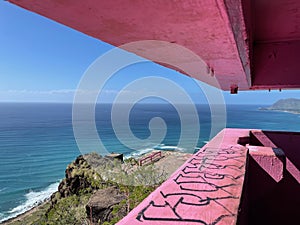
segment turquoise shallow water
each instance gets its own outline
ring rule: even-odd
[[[73,134],[72,121],[72,104],[23,103],[0,103],[0,222],[26,211],[45,199],[56,190],[59,182],[64,177],[65,167],[81,153],[78,148]],[[300,115],[278,112],[257,110],[262,106],[252,105],[228,105],[227,110],[227,127],[242,128],[252,128],[272,130],[285,130],[300,131]],[[167,125],[166,138],[161,142],[167,146],[177,146],[180,135],[180,117],[173,106],[160,104],[139,104],[131,110],[129,122],[132,133],[139,139],[144,139],[151,135],[147,125],[152,117],[162,117]],[[137,147],[138,151],[133,152],[131,148],[124,146],[116,136],[112,127],[110,116],[111,105],[99,105],[96,109],[96,122],[98,131],[106,148],[112,151],[125,153],[127,156],[146,152],[152,149],[157,143],[145,143]],[[209,106],[197,106],[201,133],[196,147],[202,147],[209,138],[211,119]],[[187,126],[193,126],[193,122],[186,117]],[[90,140],[91,146],[94,140]]]

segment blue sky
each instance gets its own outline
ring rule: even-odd
[[[74,30],[38,15],[22,9],[4,1],[0,1],[0,102],[72,102],[74,93],[84,73],[95,59],[114,47],[112,46]],[[171,70],[150,62],[133,67],[127,68],[118,72],[115,77],[108,82],[101,96],[102,101],[107,102],[112,101],[116,94],[127,84],[136,79],[146,76],[161,76],[175,81],[181,85],[191,96],[194,101],[198,103],[203,103],[204,97],[198,87],[192,79]],[[283,90],[282,92],[276,91],[253,91],[241,92],[237,95],[231,95],[227,92],[222,92],[227,104],[270,104],[281,98],[299,97],[300,91],[289,91]],[[158,84],[155,84],[156,88],[163,90]]]

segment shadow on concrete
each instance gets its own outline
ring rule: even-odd
[[[277,182],[249,155],[248,156],[247,176],[245,181],[242,199],[242,209],[238,219],[238,224],[241,225],[278,225],[292,225],[300,223],[300,187],[298,173],[299,175],[300,155],[300,133],[282,132],[263,132],[275,146],[280,148],[285,152],[287,162],[290,162],[293,166],[293,172],[287,168],[285,169],[283,179]],[[255,138],[251,138],[250,144],[258,146],[275,147],[273,146],[267,146]]]

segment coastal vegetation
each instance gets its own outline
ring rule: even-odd
[[[29,225],[69,225],[79,225],[98,224],[111,225],[116,223],[126,215],[154,190],[159,185],[166,179],[166,173],[155,168],[153,164],[140,167],[134,159],[127,160],[123,163],[117,160],[112,160],[101,156],[95,153],[77,157],[75,161],[69,164],[65,172],[65,177],[59,185],[58,191],[53,194],[49,200],[29,213],[3,224],[18,225],[24,224]]]

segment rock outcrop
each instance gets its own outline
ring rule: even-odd
[[[94,153],[91,153],[83,156],[81,155],[76,158],[76,160],[68,165],[65,171],[65,177],[59,185],[57,192],[52,195],[51,200],[50,214],[53,214],[62,203],[68,199],[72,199],[73,196],[77,196],[76,199],[80,202],[74,204],[75,209],[77,207],[75,204],[84,204],[86,218],[92,222],[92,224],[100,224],[111,221],[114,218],[122,218],[127,214],[126,207],[126,197],[120,190],[118,186],[111,186],[114,184],[101,178],[101,176],[98,171],[104,170],[113,164],[112,160],[106,158]],[[84,202],[81,196],[90,196],[88,202]],[[115,206],[119,206],[116,211]],[[123,200],[123,204],[119,203]]]
[[[95,153],[90,153],[84,156],[80,155],[73,162],[68,165],[65,171],[65,177],[61,182],[59,186],[58,191],[53,194],[50,201],[45,203],[45,207],[38,209],[34,212],[27,215],[22,218],[23,224],[33,225],[38,224],[56,224],[75,225],[102,224],[111,225],[115,224],[142,201],[166,179],[166,174],[170,174],[180,160],[183,162],[187,160],[174,154],[170,152],[165,154],[159,161],[155,161],[156,166],[153,164],[142,166],[137,166],[137,162],[135,159],[125,160],[124,162],[116,161],[101,156]]]
[[[100,156],[100,155],[93,153],[83,156],[81,155],[76,158],[76,160],[68,165],[65,172],[65,179],[63,179],[58,188],[58,192],[60,193],[61,197],[67,197],[74,194],[78,194],[81,191],[90,191],[95,190],[101,188],[101,184],[105,184],[105,183],[101,176],[95,169],[108,164],[112,162],[108,159]]]
[[[91,197],[86,207],[86,212],[90,220],[94,223],[99,223],[101,224],[106,221],[111,221],[111,219],[115,216],[123,218],[126,214],[126,209],[125,204],[118,208],[117,212],[113,212],[113,207],[120,203],[122,200],[126,200],[126,196],[122,193],[120,191],[117,187],[111,187],[100,190],[97,190]]]
[[[84,158],[80,155],[81,156],[77,157],[75,161],[68,165],[68,166],[65,172],[65,180],[64,178],[60,184],[59,183],[58,192],[60,193],[61,197],[67,197],[74,194],[78,194],[80,190],[90,187],[90,181],[89,181],[87,176],[86,176],[91,169]]]

